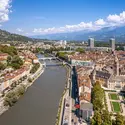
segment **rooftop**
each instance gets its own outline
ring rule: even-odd
[[[81,103],[80,108],[80,109],[84,109],[87,110],[85,109],[89,110],[93,110],[93,104],[91,103]]]

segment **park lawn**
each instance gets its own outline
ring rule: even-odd
[[[113,107],[114,112],[121,112],[120,106],[119,102],[111,102]]]
[[[110,99],[115,100],[119,100],[119,99],[117,94],[110,93],[109,97],[110,95]]]

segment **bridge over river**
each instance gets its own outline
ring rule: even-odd
[[[40,60],[44,60],[42,61],[49,60],[56,60],[58,58],[56,57],[42,57],[40,58],[38,59]]]

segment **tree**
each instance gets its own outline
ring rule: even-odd
[[[18,98],[24,94],[26,88],[25,85],[21,85],[20,87],[15,90],[11,91],[5,96],[4,101],[4,105],[6,106],[10,106],[11,107],[12,106],[17,102]]]
[[[16,55],[16,57],[15,55],[12,59],[12,63],[17,63],[21,65],[23,65],[23,62],[20,57]]]
[[[67,60],[67,52],[59,52],[55,55],[64,60]]]
[[[11,66],[15,69],[19,69],[23,64],[23,62],[21,58],[17,55],[16,55],[12,57],[9,56],[7,59],[7,63],[9,63],[6,65]]]
[[[91,121],[91,124],[94,125],[112,125],[111,116],[108,111],[109,110],[103,110],[104,106],[104,91],[101,87],[100,83],[98,82],[96,82],[93,87],[92,92],[92,101],[94,109],[94,116]]]
[[[9,56],[7,58],[7,64],[9,65],[11,62],[12,58],[13,57]]]
[[[23,85],[22,85],[17,89],[16,94],[18,96],[20,96],[24,94],[26,87]]]
[[[6,65],[0,62],[0,70],[4,70],[6,67]]]
[[[94,113],[94,117],[92,118],[91,123],[93,125],[101,125],[102,123],[101,115],[99,111],[95,111]]]
[[[13,91],[11,92],[9,92],[6,96],[4,100],[4,105],[6,106],[10,106],[10,107],[14,105],[14,103],[16,103],[18,98],[17,97]]]
[[[12,56],[17,55],[17,51],[15,47],[13,46],[0,46],[0,51],[4,53],[7,53]]]
[[[116,120],[115,124],[118,125],[124,125],[125,121],[125,118],[121,115],[118,113],[116,116]]]
[[[102,88],[101,87],[100,83],[96,82],[93,87],[92,94],[92,101],[94,108],[94,110],[101,111],[103,109],[104,105],[103,106],[104,96],[104,92]]]
[[[85,52],[83,48],[77,48],[76,51],[80,53],[84,53]]]
[[[103,110],[102,115],[103,125],[112,125],[111,116],[107,110]]]
[[[30,71],[31,74],[35,73],[39,68],[40,66],[39,62],[38,64],[33,65],[32,69]]]

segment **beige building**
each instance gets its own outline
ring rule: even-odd
[[[108,89],[112,89],[120,91],[125,91],[125,76],[112,76],[109,80],[108,85]]]

